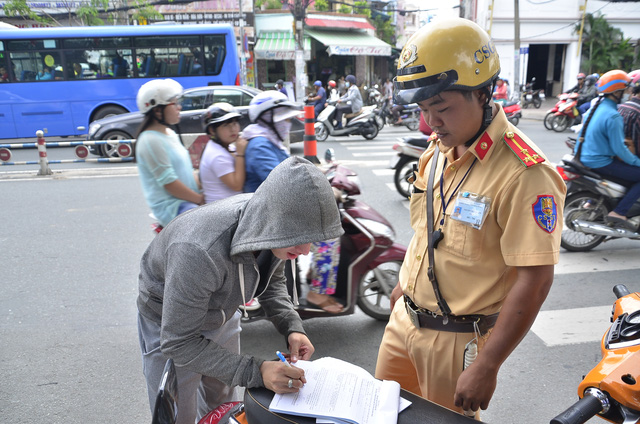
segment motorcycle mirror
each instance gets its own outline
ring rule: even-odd
[[[325,151],[325,155],[324,158],[326,163],[333,163],[335,160],[335,153],[334,149],[330,148],[329,148]]]

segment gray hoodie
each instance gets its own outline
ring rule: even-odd
[[[330,185],[324,175],[310,161],[292,156],[276,167],[255,193],[238,195],[202,206],[178,216],[155,238],[144,253],[140,265],[138,307],[140,314],[161,324],[161,348],[163,353],[173,359],[175,363],[200,374],[214,377],[231,386],[259,387],[264,385],[259,368],[263,360],[233,353],[202,336],[201,331],[219,328],[233,315],[240,305],[259,295],[261,305],[279,332],[286,336],[292,332],[304,332],[301,320],[288,295],[284,274],[284,263],[272,254],[271,249],[290,247],[339,237],[343,232],[337,207]]]

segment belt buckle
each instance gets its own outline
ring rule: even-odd
[[[408,315],[413,325],[417,328],[421,328],[419,320],[418,313],[410,307],[406,301],[405,299],[405,304]]]

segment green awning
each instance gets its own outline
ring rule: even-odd
[[[292,31],[266,31],[260,33],[259,37],[254,47],[254,54],[256,59],[279,60],[295,60],[295,40]],[[309,37],[304,36],[304,61],[310,60],[311,41]]]
[[[309,29],[305,28],[305,35],[309,35],[327,47],[327,53],[330,55],[348,55],[357,56],[361,55],[374,56],[390,56],[391,52],[392,46],[381,40],[364,32],[344,31],[322,31]]]

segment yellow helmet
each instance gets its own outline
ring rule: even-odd
[[[496,48],[486,31],[473,22],[462,18],[453,18],[435,21],[426,25],[419,30],[408,40],[399,57],[397,75],[394,79],[394,101],[398,104],[408,104],[428,99],[446,90],[474,90],[491,84],[497,77],[500,71],[500,62]]]

